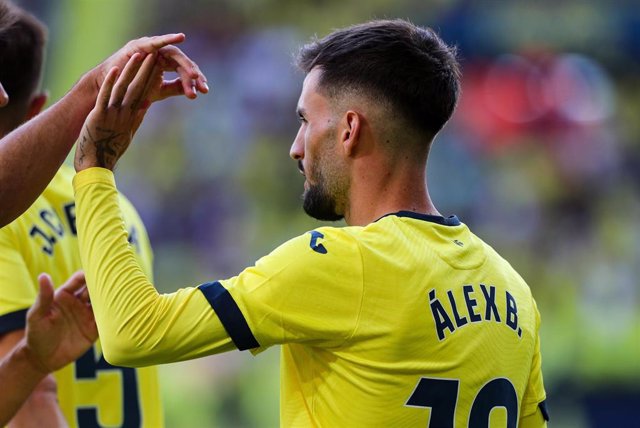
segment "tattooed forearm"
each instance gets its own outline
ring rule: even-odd
[[[75,167],[78,172],[93,167],[101,167],[112,170],[129,145],[144,116],[153,96],[155,90],[162,92],[164,83],[163,78],[164,69],[156,67],[156,55],[136,54],[131,56],[124,68],[112,67],[104,78],[99,91],[94,109],[88,114],[80,137],[75,159]],[[180,82],[166,82],[167,87],[166,96],[171,96],[175,90],[174,86]],[[155,99],[162,99],[162,93]],[[141,59],[143,64],[137,64]]]
[[[119,157],[123,153],[120,153],[120,145],[118,139],[124,134],[120,133],[116,133],[115,131],[101,128],[97,128],[97,130],[105,134],[103,137],[94,141],[96,148],[96,155],[100,166],[112,168]]]
[[[85,150],[84,150],[87,139],[88,138],[84,135],[83,134],[81,141],[80,140],[78,149],[80,153],[77,159],[78,164],[82,164],[85,158]]]
[[[85,156],[85,144],[90,145],[92,150],[95,154],[95,158],[98,166],[105,168],[112,169],[118,159],[126,149],[127,141],[125,137],[125,133],[115,131],[107,128],[95,127],[96,134],[92,133],[90,129],[86,126],[85,130],[88,137],[83,135],[83,140],[80,147],[80,162]]]

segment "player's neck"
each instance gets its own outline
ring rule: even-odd
[[[409,211],[427,214],[440,215],[431,200],[427,186],[425,168],[412,165],[394,169],[384,165],[379,165],[375,168],[371,165],[364,165],[359,170],[355,170],[351,181],[349,205],[345,211],[345,221],[352,226],[364,226],[387,214],[402,211]]]

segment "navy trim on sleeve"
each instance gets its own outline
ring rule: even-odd
[[[3,334],[18,330],[24,329],[26,326],[26,316],[28,309],[23,309],[0,316],[0,334]]]
[[[550,419],[546,403],[546,400],[543,401],[538,404],[538,406],[543,416],[544,420],[548,422]]]
[[[260,346],[250,329],[241,311],[231,295],[217,280],[216,282],[206,283],[199,286],[198,289],[202,292],[209,303],[222,323],[225,329],[238,349],[243,350],[256,348]]]

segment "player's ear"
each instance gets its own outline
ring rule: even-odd
[[[361,127],[363,118],[359,113],[350,110],[345,113],[343,120],[343,126],[340,135],[340,141],[343,147],[346,156],[353,156],[360,138]]]
[[[30,102],[27,110],[27,114],[24,121],[32,120],[31,119],[41,112],[45,105],[48,98],[48,92],[44,91],[33,96]]]

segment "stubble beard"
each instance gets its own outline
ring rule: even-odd
[[[346,199],[349,187],[349,183],[344,171],[344,166],[336,164],[335,161],[330,161],[326,156],[319,159],[317,168],[311,174],[314,184],[308,181],[308,187],[303,194],[303,209],[310,216],[318,220],[325,221],[338,221],[344,219],[344,209],[346,205]]]
[[[308,215],[318,220],[325,221],[338,221],[345,217],[341,214],[338,214],[336,208],[336,201],[326,189],[322,182],[315,185],[310,185],[308,189],[303,194],[303,209]]]
[[[325,137],[324,148],[318,156],[316,166],[310,171],[310,177],[307,177],[308,188],[304,192],[302,196],[303,200],[303,208],[306,213],[313,218],[323,221],[338,221],[344,219],[344,210],[346,206],[347,196],[350,184],[345,174],[345,165],[341,165],[337,159],[329,154],[329,147],[335,139],[335,133],[333,132]],[[301,160],[298,168],[305,173]],[[313,184],[308,180],[312,178]]]

